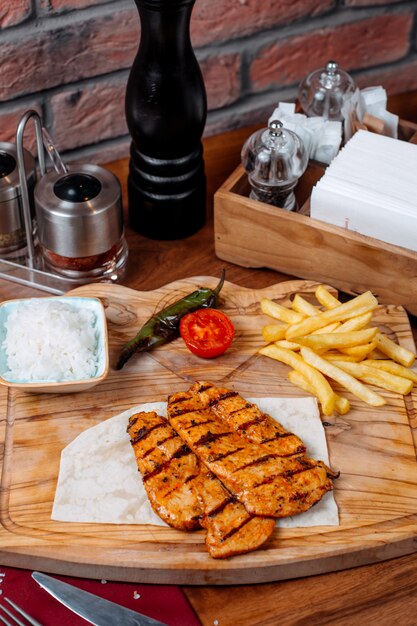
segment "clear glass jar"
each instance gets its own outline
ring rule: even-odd
[[[312,72],[300,83],[298,91],[298,99],[303,110],[308,117],[322,117],[326,120],[335,121],[343,121],[342,108],[346,100],[352,96],[356,88],[355,82],[349,74],[340,68],[335,61],[329,61],[324,68],[319,69]]]
[[[268,127],[257,131],[248,138],[243,147],[241,153],[242,164],[247,174],[251,189],[250,198],[263,202],[291,211],[298,209],[294,191],[298,181],[308,165],[308,153],[300,137],[294,132],[284,128],[282,122],[278,120],[272,120]]]

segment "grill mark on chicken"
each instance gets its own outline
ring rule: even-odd
[[[171,440],[176,439],[174,438],[178,435],[170,435],[163,439],[158,441],[156,445],[161,445]],[[145,458],[153,453],[155,449],[155,447],[150,447],[149,449],[144,452],[142,458]],[[133,440],[131,443],[136,443],[138,442]]]
[[[143,471],[142,473],[144,482],[159,473],[162,469],[166,469],[169,464],[171,460],[179,459],[190,454],[193,454],[189,448],[185,443],[178,451],[171,456],[171,459],[161,464],[156,464],[154,469],[151,471]],[[198,472],[197,472],[185,478],[185,482],[186,482],[198,475]],[[150,453],[154,452],[153,448]]]
[[[207,444],[210,444],[221,438],[228,436],[232,433],[228,432],[220,433],[213,433],[209,431],[193,444],[197,447],[197,448],[201,446],[207,446]]]
[[[181,404],[179,403],[186,401],[188,399],[186,394],[185,391],[182,397],[181,396],[181,392],[178,392],[177,404]]]
[[[233,536],[244,528],[253,518],[253,516],[249,516],[248,518],[243,521],[240,525],[235,528],[233,528],[227,533],[223,536],[222,541],[225,541]]]
[[[249,409],[251,408],[251,404],[249,402],[245,402],[247,403],[243,407],[236,409],[235,409],[231,411],[230,412],[231,415],[237,412],[238,412],[243,409]]]
[[[222,513],[226,506],[231,503],[236,503],[237,501],[234,497],[230,496],[230,497],[225,496],[224,500],[214,509],[207,513],[208,518],[212,518],[212,519],[219,515],[221,513]]]
[[[190,411],[189,410],[188,408],[183,408],[185,409],[176,410],[176,415],[181,415],[186,413]]]
[[[210,418],[203,422],[197,422],[191,423],[190,428],[190,429],[194,427],[199,427],[197,426],[203,425],[208,423],[212,423],[212,419]],[[190,411],[188,410],[183,413],[184,415]]]
[[[208,382],[204,383],[205,382],[201,382],[200,384],[199,382],[200,388],[200,389],[202,392],[208,389],[212,386],[212,384]],[[178,400],[181,401],[181,399]]]
[[[228,451],[228,452],[211,455],[211,461],[214,462],[224,459],[244,449],[242,448],[237,448],[239,449]]]
[[[284,471],[281,475],[278,475],[288,479],[298,474],[302,473],[307,470],[304,468],[305,469],[296,469]],[[273,482],[273,480],[278,476],[274,475],[276,476],[269,476],[257,483],[254,483],[253,487],[259,487],[266,484]],[[306,468],[310,470],[313,466],[310,468]]]
[[[203,462],[245,506],[248,512],[260,516],[284,517],[298,513],[308,509],[328,491],[332,488],[331,484],[324,469],[312,460],[302,462],[297,457],[285,458],[273,452],[266,454],[262,445],[248,441],[235,432],[230,432],[226,421],[222,421],[218,416],[214,416],[212,422],[208,421],[210,414],[214,415],[211,409],[203,408],[199,397],[189,391],[188,411],[179,415],[176,411],[176,393],[168,397],[168,417],[171,424]],[[292,498],[293,493],[311,491],[305,499]],[[197,431],[189,427],[192,422],[199,424]],[[223,452],[230,452],[226,457]]]
[[[251,461],[241,466],[234,471],[238,471],[243,470],[256,465],[259,465],[268,461],[276,458],[276,455],[266,455],[264,456],[259,458],[253,461]],[[300,471],[304,471],[304,469]]]
[[[251,551],[261,546],[274,532],[275,524],[274,520],[254,516],[248,513],[242,503],[238,502],[214,475],[206,471],[202,472],[198,458],[165,419],[153,412],[134,415],[129,422],[128,431],[134,440],[135,426],[153,431],[156,437],[158,428],[166,432],[168,428],[171,435],[157,440],[154,447],[151,438],[144,437],[133,445],[139,469],[144,476],[144,462],[150,465],[152,455],[166,460],[162,463],[156,463],[153,471],[143,479],[152,506],[164,521],[177,528],[188,530],[202,526],[207,530],[206,547],[213,558],[224,558]],[[171,467],[182,460],[188,460],[190,465],[179,489],[176,481],[172,479],[172,474],[178,471],[178,467]],[[190,494],[194,497],[190,507]]]
[[[234,391],[223,391],[223,392],[219,394],[216,398],[212,398],[209,402],[208,405],[210,408],[214,407],[222,401],[226,399],[235,397],[239,394],[238,393]],[[209,390],[208,386],[205,390]]]
[[[171,457],[174,458],[180,458],[191,453],[191,451],[187,444],[183,444],[181,448]]]
[[[294,437],[293,433],[287,432],[282,433],[280,432],[276,432],[273,437],[261,439],[260,443],[264,443],[274,441],[277,439],[282,439],[288,437]],[[238,431],[243,433],[247,432],[247,430],[253,426],[259,425],[266,420],[255,420],[244,423],[239,427]],[[299,446],[302,448],[305,450],[305,446]]]
[[[144,427],[137,431],[136,435],[132,438],[131,442],[134,444],[142,440],[146,435],[148,431],[147,431],[146,427]]]

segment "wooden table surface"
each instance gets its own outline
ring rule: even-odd
[[[341,625],[377,624],[381,626],[415,626],[417,609],[417,552],[416,554],[350,570],[288,581],[248,586],[206,587],[184,587],[185,592],[204,626],[268,626]],[[153,241],[135,234],[127,227],[127,237],[130,253],[129,267],[124,285],[142,290],[155,289],[171,281],[195,275],[219,275],[222,268],[226,268],[228,281],[248,287],[259,288],[292,278],[271,270],[245,269],[216,258],[214,250],[212,208],[214,192],[239,163],[241,145],[255,128],[246,128],[206,139],[204,143],[206,170],[208,182],[208,217],[206,225],[199,233],[185,240],[169,242]],[[410,94],[389,99],[389,110],[396,112],[404,119],[417,122],[417,91]],[[37,290],[0,280],[0,299],[45,295]],[[108,167],[119,176],[124,188],[125,208],[127,207],[126,190],[127,160],[111,163]],[[417,337],[417,321],[412,319],[413,333]]]

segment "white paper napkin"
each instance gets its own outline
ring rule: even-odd
[[[417,146],[409,143],[361,130],[353,136],[335,158],[312,190],[310,217],[339,226],[400,246],[417,251],[417,207],[415,200],[417,193],[417,180],[415,174],[417,170]]]
[[[295,113],[295,103],[280,102],[268,121],[269,125],[273,119],[282,121],[284,127],[296,133],[303,142],[309,155],[309,158],[325,163],[330,163],[339,150],[342,139],[342,123],[339,121],[332,121],[326,120],[322,117],[308,117],[304,114],[300,113]]]
[[[52,512],[52,519],[61,521],[124,524],[143,524],[166,525],[154,512],[149,503],[126,430],[129,417],[139,411],[154,411],[166,416],[166,402],[157,402],[138,405],[83,432],[62,451],[58,482]],[[307,454],[328,464],[328,455],[325,434],[320,418],[316,400],[309,398],[261,398],[253,399],[263,411],[277,418],[284,427],[301,437],[307,447]],[[284,527],[338,525],[338,513],[333,493],[326,494],[319,503],[303,514],[279,520],[278,524]]]

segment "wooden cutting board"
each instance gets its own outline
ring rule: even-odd
[[[325,428],[332,466],[342,472],[335,484],[335,497],[340,513],[340,526],[291,529],[277,529],[271,541],[258,551],[222,561],[211,559],[204,548],[202,531],[185,533],[165,527],[63,523],[50,520],[61,450],[82,431],[132,406],[143,402],[166,399],[168,393],[187,388],[197,378],[227,385],[250,397],[304,395],[287,381],[287,367],[257,354],[262,343],[261,329],[267,319],[260,311],[260,297],[268,297],[285,304],[293,293],[312,294],[316,283],[304,281],[285,282],[257,291],[226,283],[222,292],[225,312],[233,318],[237,336],[231,349],[220,358],[210,361],[197,359],[178,340],[151,353],[134,356],[120,373],[114,370],[115,361],[122,345],[152,313],[201,285],[214,287],[218,281],[213,277],[197,277],[173,283],[151,292],[137,292],[121,286],[101,284],[84,286],[70,293],[100,297],[105,305],[108,324],[111,371],[106,381],[86,392],[69,395],[30,395],[0,387],[1,418],[0,427],[4,442],[0,500],[0,560],[2,564],[57,573],[135,582],[189,584],[223,584],[254,583],[298,577],[342,569],[386,559],[416,551],[417,524],[416,393],[405,398],[386,392],[387,405],[376,410],[351,397],[352,409],[346,416],[327,418]],[[415,350],[407,315],[400,306],[382,306],[374,317],[381,329],[405,347]]]

